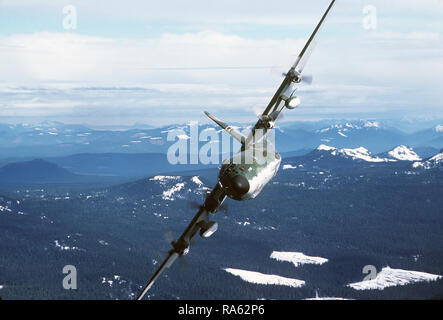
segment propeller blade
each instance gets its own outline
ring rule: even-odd
[[[182,268],[184,270],[189,269],[191,265],[188,259],[183,256],[180,256],[178,260],[180,268]]]
[[[312,75],[303,75],[301,79],[302,81],[303,82],[309,85],[311,85],[313,80],[313,79]]]
[[[180,268],[184,269],[188,269],[190,265],[189,261],[183,255],[178,257],[179,264]],[[168,230],[164,232],[163,236],[165,239],[169,244],[175,241],[175,237],[173,232],[172,230]],[[158,253],[157,256],[157,262],[165,260],[168,256],[164,253]],[[193,237],[190,241],[190,245],[194,245],[195,244],[195,240]],[[200,206],[196,203],[197,202],[187,201],[194,204],[195,205]],[[157,263],[153,264],[156,265]]]
[[[219,211],[223,212],[226,215],[228,215],[229,209],[228,205],[225,203],[224,203],[220,206]]]
[[[202,208],[202,205],[198,203],[195,201],[187,201],[186,206],[187,210],[195,209],[198,210]]]
[[[311,84],[313,79],[312,75],[302,75],[301,80],[303,82],[310,85]],[[282,73],[282,77],[286,77],[287,73]]]
[[[296,70],[301,74],[306,65],[308,60],[315,48],[317,44],[317,42],[316,40],[312,40],[312,41],[308,47],[307,47],[305,52],[304,54],[299,61],[297,65]]]
[[[254,113],[257,117],[261,116],[262,112],[263,106],[259,104],[254,104],[252,107],[252,109]]]
[[[174,241],[175,241],[175,239],[172,231],[170,230],[168,230],[164,232],[163,237],[170,243]]]

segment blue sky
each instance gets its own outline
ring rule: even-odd
[[[305,1],[286,0],[268,1],[53,1],[1,0],[0,6],[0,122],[57,120],[65,122],[102,125],[129,124],[140,122],[156,125],[190,121],[205,121],[202,111],[208,110],[229,121],[255,122],[255,114],[264,108],[281,81],[280,74],[288,69],[329,3],[329,0]],[[300,87],[301,108],[287,113],[285,120],[296,120],[382,118],[443,118],[443,48],[442,31],[443,1],[394,0],[380,1],[338,0],[319,37],[317,46],[305,70],[314,76],[314,85]],[[65,29],[63,8],[71,4],[76,10],[76,29]],[[368,16],[363,9],[369,5],[376,9],[376,29],[366,29],[363,22]]]

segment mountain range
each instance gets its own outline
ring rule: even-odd
[[[286,124],[277,129],[277,148],[282,154],[281,169],[254,201],[226,201],[225,209],[210,217],[219,223],[219,230],[209,239],[196,239],[189,254],[171,267],[149,292],[146,299],[299,299],[330,297],[353,299],[440,299],[443,286],[443,240],[441,230],[443,223],[443,155],[440,127],[407,133],[374,121]],[[0,125],[2,143],[0,165],[0,240],[2,244],[0,264],[0,297],[8,299],[134,299],[170,246],[170,239],[164,240],[166,234],[180,235],[195,213],[195,204],[201,204],[207,191],[217,183],[217,165],[170,165],[166,158],[167,143],[161,144],[169,131],[180,126],[95,130],[82,126],[47,122],[38,126],[22,125]],[[61,284],[63,267],[67,264],[77,266],[79,274],[77,290],[64,290]],[[366,275],[362,271],[367,266],[373,266],[378,273],[373,282],[362,282]],[[215,128],[207,124],[199,128]]]
[[[279,172],[254,201],[226,201],[228,208],[210,217],[219,223],[219,230],[207,240],[197,238],[189,254],[171,267],[149,292],[147,299],[301,299],[319,296],[352,299],[424,299],[441,297],[443,266],[441,226],[443,222],[442,207],[443,177],[442,152],[420,160],[412,147],[400,146],[375,155],[365,148],[340,148],[322,144],[305,155],[284,158]],[[133,299],[158,265],[162,255],[170,249],[170,240],[164,240],[166,230],[176,238],[194,216],[195,211],[188,201],[202,203],[206,193],[217,181],[217,167],[168,174],[160,173],[98,188],[86,182],[74,187],[53,188],[47,183],[38,187],[5,185],[1,188],[0,205],[2,256],[0,263],[0,295],[6,299],[20,298],[59,299]],[[383,282],[371,290],[369,286],[357,290],[355,284],[363,280],[362,268],[368,265],[375,267],[381,279],[389,270],[389,289]],[[64,290],[60,284],[63,277],[61,270],[65,264],[75,265],[80,273],[78,290]],[[12,172],[19,167],[51,168],[51,164],[39,160],[6,167]],[[276,253],[281,257],[299,257],[299,260],[275,260]],[[270,281],[283,278],[297,286],[287,286],[282,282]],[[425,272],[427,277],[416,278],[417,272]],[[52,167],[63,176],[66,171]]]
[[[89,181],[94,182],[120,182],[119,178],[133,178],[154,175],[161,173],[168,173],[204,170],[217,167],[217,164],[209,165],[198,164],[192,165],[173,165],[168,162],[165,154],[79,154],[76,155],[9,163],[0,168],[0,185],[34,183],[77,183]],[[366,147],[350,148],[338,148],[322,144],[313,150],[294,157],[288,154],[283,157],[283,169],[292,168],[291,162],[296,161],[298,166],[318,166],[322,164],[327,167],[335,167],[345,169],[351,166],[365,168],[376,165],[382,165],[393,168],[406,167],[415,170],[434,168],[438,168],[442,162],[442,152],[423,159],[410,147],[402,145],[378,154],[372,154]]]
[[[170,145],[176,141],[168,141],[168,133],[178,130],[182,130],[182,137],[188,139],[190,135],[190,128],[187,124],[166,126],[159,128],[154,128],[143,126],[139,128],[126,128],[119,130],[102,128],[98,129],[92,129],[82,125],[72,125],[55,122],[45,122],[37,125],[21,124],[12,125],[6,124],[0,124],[0,159],[31,157],[57,157],[85,153],[166,153]],[[370,152],[378,153],[393,148],[398,145],[405,145],[412,146],[423,158],[436,153],[443,145],[443,128],[440,124],[428,129],[406,133],[382,122],[358,120],[360,121],[313,122],[308,124],[295,122],[283,123],[276,127],[276,141],[277,149],[281,152],[292,152],[304,149],[315,149],[319,144],[333,145],[340,148],[356,148],[364,145]],[[218,128],[211,124],[202,124],[198,126],[199,133],[206,129],[216,129],[220,140],[222,133]],[[252,127],[240,124],[236,126],[241,130],[247,130]],[[205,145],[202,140],[198,146]]]

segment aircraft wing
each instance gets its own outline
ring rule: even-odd
[[[301,74],[311,53],[315,45],[315,39],[319,31],[335,2],[335,0],[332,0],[330,4],[305,45],[294,63],[286,74],[282,82],[264,111],[243,144],[242,149],[244,149],[254,143],[256,133],[259,129],[264,130],[263,135],[267,130],[271,129],[285,106],[291,109],[295,108],[299,103],[299,99],[294,96],[296,89],[295,85],[303,80],[303,78]],[[285,102],[283,106],[279,108],[282,101]]]
[[[178,258],[179,254],[175,252],[171,252],[172,250],[169,252],[169,256],[166,259],[160,266],[155,273],[151,278],[137,298],[137,300],[141,300],[157,279],[162,273],[165,269],[170,267],[177,258]]]
[[[325,21],[329,13],[335,2],[335,0],[332,1],[316,27],[294,63],[291,68],[287,73],[282,83],[276,92],[263,113],[264,117],[273,111],[271,110],[281,102],[281,95],[288,87],[294,79],[294,70],[297,74],[301,74],[315,46],[315,39],[318,33]]]
[[[170,267],[175,261],[179,257],[188,253],[191,239],[194,237],[197,232],[203,230],[203,232],[211,232],[207,236],[203,233],[202,237],[208,237],[217,229],[217,224],[213,222],[209,222],[208,219],[210,214],[203,204],[199,209],[198,213],[194,217],[178,240],[171,242],[172,248],[169,252],[167,258],[162,263],[138,296],[136,300],[141,300],[146,293],[165,269]],[[213,194],[217,187],[207,196],[209,197]]]

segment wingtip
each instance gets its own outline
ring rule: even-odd
[[[207,115],[205,116],[208,116],[211,120],[216,121],[216,119],[213,115],[206,111],[203,112]]]

